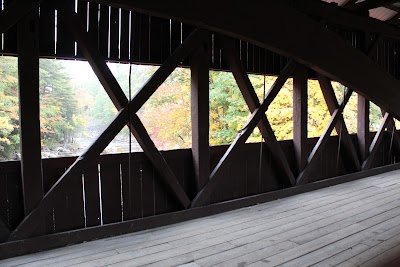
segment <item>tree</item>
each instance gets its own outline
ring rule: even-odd
[[[0,81],[1,79],[0,88],[0,159],[3,160],[13,158],[15,153],[19,152],[19,118],[18,95],[17,60],[16,58],[4,57],[0,57]]]
[[[159,88],[144,106],[139,113],[139,115],[154,142],[158,148],[164,150],[168,149],[187,148],[191,148],[191,128],[190,105],[190,71],[187,69],[177,68]]]
[[[40,61],[40,83],[39,87],[40,95],[40,111],[41,131],[43,146],[50,147],[61,143],[65,145],[73,142],[73,137],[77,130],[82,128],[83,121],[81,119],[77,107],[77,96],[73,90],[70,80],[70,78],[65,71],[65,69],[61,62],[56,60],[42,59]]]

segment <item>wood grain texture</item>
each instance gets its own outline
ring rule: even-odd
[[[272,266],[284,265],[289,266],[381,266],[397,260],[399,248],[398,241],[400,230],[397,222],[400,217],[400,203],[398,196],[400,189],[400,172],[398,170],[350,182],[241,209],[186,222],[131,234],[99,240],[40,253],[2,260],[0,264],[5,267],[29,265],[33,267],[50,265],[55,267],[68,266],[180,266],[264,266],[268,264]],[[383,182],[388,186],[382,187]]]

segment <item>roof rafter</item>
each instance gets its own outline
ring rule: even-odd
[[[366,0],[364,1],[359,3],[355,3],[347,5],[345,7],[351,10],[357,10],[357,11],[361,10],[365,11],[376,8],[381,7],[392,4],[398,2],[398,0]]]

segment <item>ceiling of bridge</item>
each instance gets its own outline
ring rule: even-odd
[[[391,24],[395,25],[400,26],[400,20],[399,22],[400,14],[400,0],[356,0],[321,0],[330,3],[335,3],[339,6],[351,10],[363,12],[369,11],[369,16],[382,21],[386,21]]]

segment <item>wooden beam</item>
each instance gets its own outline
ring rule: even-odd
[[[118,110],[124,107],[128,104],[128,100],[123,91],[119,90],[120,86],[111,72],[106,63],[105,59],[96,48],[97,46],[87,32],[80,19],[76,13],[71,10],[65,3],[65,0],[58,0],[51,3],[58,12],[58,17],[60,21],[69,31],[72,34],[79,45],[79,49],[92,68],[109,97]]]
[[[400,40],[400,30],[379,20],[365,16],[361,16],[346,8],[342,8],[350,6],[358,0],[350,0],[341,7],[334,4],[316,0],[309,0],[295,1],[287,0],[285,1],[280,1],[282,5],[289,5],[289,9],[294,8],[312,17],[318,16],[324,19],[325,22],[343,26],[347,28],[381,34],[384,36],[398,40]],[[162,5],[156,6],[152,3],[126,0],[120,0],[116,1],[112,0],[89,0],[89,2],[97,3],[132,10],[137,10],[149,14],[166,18],[172,18],[200,26],[201,22],[199,18],[204,16],[202,12],[206,13],[203,8],[199,7],[194,3],[184,3],[183,0],[181,4],[185,4],[184,8],[191,14],[198,10],[198,14],[191,18],[190,15],[184,16],[179,9],[175,7],[175,11],[171,11],[172,7],[160,6]],[[242,6],[242,9],[253,8],[259,12],[258,8],[253,5],[249,6]],[[176,3],[176,6],[183,6],[179,3]],[[193,20],[199,19],[197,22]],[[273,1],[269,1],[269,4]],[[249,14],[253,14],[251,11]]]
[[[144,126],[136,114],[130,114],[130,129],[136,140],[143,149],[147,157],[151,162],[159,174],[162,181],[169,191],[173,193],[179,202],[184,208],[188,208],[190,204],[190,201],[183,188],[172,171],[169,166],[160,152],[156,147],[154,143],[148,134]]]
[[[393,138],[393,142],[392,147],[393,145],[392,154],[388,156],[390,156],[394,154],[400,155],[400,137],[397,131],[394,118],[388,123],[387,128],[387,129],[389,133],[392,137],[390,138]]]
[[[74,35],[78,42],[83,54],[90,64],[115,106],[120,110],[127,104],[128,100],[106,64],[105,60],[97,50],[93,49],[94,46],[90,38],[80,23],[79,19],[75,13],[59,1],[58,8],[59,8],[61,17],[64,23],[67,27]],[[200,41],[205,39],[207,34],[202,31],[196,31],[187,38],[181,47],[176,50],[173,54],[160,68],[158,72],[160,76],[155,79],[150,79],[147,85],[134,96],[133,100],[127,108],[131,114],[135,114],[139,109],[150,97],[183,59],[187,57],[195,47],[197,47]],[[175,176],[160,153],[155,148],[153,143],[149,137],[146,131],[142,131],[141,123],[137,119],[135,124],[141,129],[134,129],[133,125],[128,125],[131,131],[139,142],[145,153],[162,177],[165,176],[165,181],[173,181]],[[175,193],[179,192],[178,197],[184,207],[189,206],[188,198],[181,188],[175,186],[174,191]]]
[[[393,137],[390,137],[394,140],[392,140],[393,144],[392,143],[394,152],[400,154],[400,137],[396,129],[395,121],[392,117],[388,123],[387,125],[387,129],[388,133]],[[385,116],[386,112],[382,109],[381,108],[382,116]]]
[[[20,133],[21,155],[21,167],[24,211],[26,217],[38,204],[44,196],[43,188],[42,173],[41,150],[40,123],[39,82],[39,56],[38,23],[38,10],[23,18],[18,24],[18,70],[19,92]]]
[[[113,120],[111,123],[94,142],[70,167],[47,193],[36,209],[31,212],[12,233],[8,241],[12,241],[20,239],[29,238],[35,231],[42,218],[42,216],[52,205],[57,198],[57,196],[69,182],[74,182],[70,180],[80,176],[77,175],[78,174],[85,170],[100,154],[121,130],[131,118],[135,130],[143,131],[142,125],[135,115],[130,116],[128,108],[123,108]],[[158,71],[153,76],[151,80],[157,79],[161,85],[162,81],[158,80],[165,74]],[[181,199],[185,197],[183,189],[178,187],[176,194]],[[184,205],[188,205],[190,203],[188,199],[184,203]],[[144,87],[150,83],[148,82]],[[142,141],[140,138],[138,141]]]
[[[172,6],[168,1],[161,2],[153,0],[140,1],[122,0],[117,1],[107,0],[91,0],[91,2],[101,3],[138,11],[166,18],[170,18],[246,41],[293,59],[302,64],[346,86],[365,96],[392,114],[398,119],[400,118],[400,91],[395,88],[400,88],[400,82],[380,68],[366,56],[352,47],[338,35],[329,30],[318,22],[303,13],[318,14],[329,22],[334,22],[352,28],[388,36],[396,40],[400,40],[400,32],[397,28],[376,20],[355,15],[346,10],[316,1],[296,1],[300,7],[296,9],[285,1],[278,0],[258,1],[251,5],[243,5],[242,3],[225,0],[217,1],[206,0],[199,2],[176,0]],[[281,14],[285,14],[285,23],[276,24],[281,20]],[[221,10],[224,10],[224,16],[221,16]],[[264,25],[259,27],[253,25]]]
[[[10,258],[26,254],[48,250],[99,239],[141,231],[178,223],[199,218],[252,206],[259,204],[313,191],[324,188],[376,175],[382,174],[400,169],[400,163],[394,164],[359,172],[321,180],[304,185],[260,194],[222,202],[198,208],[172,212],[154,216],[125,221],[120,223],[116,223],[92,227],[48,235],[12,242],[0,243],[0,259]]]
[[[356,3],[358,0],[346,0],[346,1],[343,5],[342,3],[342,7],[348,7]]]
[[[194,31],[185,41],[181,46],[177,48],[174,52],[139,91],[126,107],[121,109],[117,115],[110,124],[86,151],[71,166],[48,192],[35,210],[30,213],[12,233],[9,239],[10,241],[29,237],[34,233],[42,218],[42,216],[51,206],[56,199],[58,194],[69,181],[75,177],[90,165],[100,154],[127,123],[131,119],[133,127],[131,129],[134,133],[143,132],[141,124],[138,120],[135,121],[135,114],[140,107],[146,101],[145,96],[150,97],[165,80],[179,64],[182,61],[196,48],[197,43],[204,39],[206,35],[201,31]],[[169,181],[167,165],[162,165],[154,166],[159,170],[163,171],[163,177],[172,191],[185,208],[189,206],[190,202],[182,188],[176,180],[176,179],[169,184],[168,179]],[[154,160],[161,163],[164,161],[154,153],[151,144],[146,146],[152,156],[149,160]],[[147,135],[138,134],[138,141],[146,142]],[[97,60],[94,56],[93,61]]]
[[[392,25],[398,25],[400,17],[400,13],[395,14],[392,18],[391,18],[385,21],[389,24]],[[398,12],[400,11],[396,8],[397,10],[394,11]]]
[[[397,28],[387,24],[377,19],[369,17],[367,12],[364,12],[364,16],[361,15],[350,8],[350,7],[354,5],[357,0],[352,0],[340,7],[322,1],[306,0],[296,5],[296,8],[301,11],[310,16],[318,16],[324,19],[325,22],[334,24],[360,31],[381,34],[386,37],[399,40],[400,36]]]
[[[341,155],[346,169],[350,172],[360,171],[361,167],[357,152],[353,143],[350,135],[347,128],[342,114],[341,114],[339,119],[335,126],[336,131],[341,137],[340,143],[343,148],[341,151]],[[339,105],[337,100],[330,80],[326,77],[322,75],[317,73],[317,77],[324,97],[326,103],[329,111],[332,117],[335,110],[339,108]]]
[[[309,176],[315,165],[317,161],[316,161],[320,156],[328,140],[333,129],[339,120],[346,105],[352,94],[352,90],[347,89],[343,99],[339,106],[333,113],[327,127],[326,128],[314,147],[308,158],[308,163],[306,167],[302,173],[298,177],[296,181],[296,185],[301,185],[307,183]]]
[[[308,153],[307,144],[308,131],[307,127],[308,123],[308,68],[298,64],[293,76],[293,140],[297,171],[298,176],[304,169],[307,164],[307,157]]]
[[[369,41],[366,46],[368,46],[367,48],[366,55],[373,60],[375,60],[375,55],[376,49],[377,49],[379,45],[382,40],[382,36],[378,35],[371,41],[373,42],[369,43]]]
[[[202,206],[204,206],[207,202],[212,193],[214,193],[222,178],[231,163],[233,158],[237,157],[242,147],[261,119],[265,114],[271,102],[273,101],[288,78],[292,73],[296,65],[296,64],[293,60],[288,63],[267,93],[263,102],[254,112],[228,149],[210,175],[210,181],[197,195],[192,202],[191,208]]]
[[[59,193],[63,191],[65,187],[74,182],[75,179],[95,160],[126,124],[129,119],[129,114],[127,109],[122,109],[111,123],[83,154],[77,158],[77,159],[66,171],[61,177],[45,195],[44,197],[37,207],[27,216],[25,218],[11,234],[8,241],[14,241],[20,239],[25,239],[32,236],[42,221],[44,214],[56,203]]]
[[[39,4],[43,1],[41,0],[16,0],[18,1],[13,1],[8,5],[6,9],[0,11],[0,32],[4,33],[5,32],[20,21],[23,17],[29,14],[33,9],[38,8]]]
[[[258,97],[246,72],[234,48],[233,40],[228,38],[224,38],[220,41],[223,45],[223,56],[229,67],[243,96],[245,101],[251,112],[254,112],[260,105]],[[295,179],[285,155],[277,139],[267,117],[263,116],[260,123],[257,125],[264,139],[266,144],[272,155],[274,160],[280,171],[285,177],[285,183],[289,186],[293,186],[295,182]]]
[[[195,175],[197,192],[200,192],[208,182],[210,173],[210,162],[209,139],[209,68],[208,57],[209,43],[202,43],[195,51],[190,58],[191,82],[191,110],[192,132],[192,149],[193,163]]]
[[[0,218],[0,243],[1,243],[7,240],[10,234],[10,231],[8,227],[3,221],[1,217]]]
[[[384,116],[380,126],[377,133],[375,135],[370,147],[369,148],[369,155],[367,159],[363,162],[362,166],[362,170],[366,170],[370,169],[373,163],[374,163],[375,157],[378,151],[379,147],[382,142],[386,128],[388,124],[392,119],[392,116],[388,113],[387,112]]]
[[[362,163],[363,162],[367,159],[369,153],[369,120],[370,102],[364,97],[360,95],[358,95],[357,116],[357,136],[359,148],[359,157]]]
[[[398,0],[365,0],[365,1],[346,6],[346,8],[350,9],[351,10],[368,10],[376,8],[385,6],[393,3],[398,2]]]

